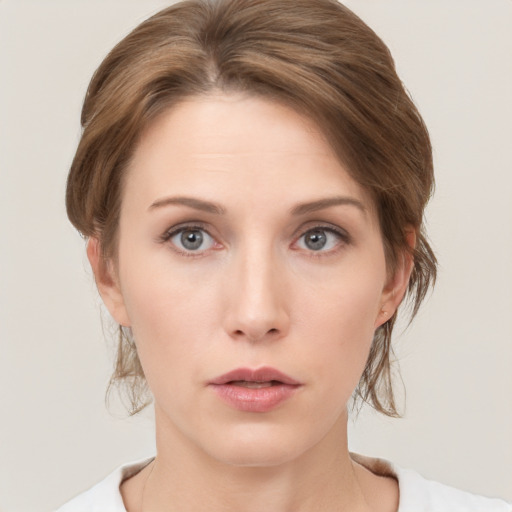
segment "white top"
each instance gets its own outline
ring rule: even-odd
[[[512,505],[500,499],[493,499],[471,494],[424,478],[414,471],[400,468],[385,460],[365,457],[355,454],[351,454],[353,459],[364,466],[375,474],[394,477],[398,480],[400,496],[398,512],[512,512]],[[119,488],[122,482],[140,471],[154,459],[150,458],[145,460],[124,465],[120,467],[102,481],[61,507],[55,512],[126,512]]]

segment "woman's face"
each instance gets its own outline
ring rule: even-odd
[[[187,99],[162,115],[144,133],[127,173],[120,217],[118,256],[113,281],[97,276],[101,293],[117,322],[131,327],[145,374],[154,396],[159,435],[220,461],[241,465],[271,465],[292,460],[328,439],[330,433],[343,429],[346,422],[346,405],[364,369],[375,328],[388,319],[402,296],[396,278],[389,280],[377,218],[368,197],[339,162],[314,123],[286,107],[263,99],[238,95],[221,95]]]

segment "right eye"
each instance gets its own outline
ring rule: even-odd
[[[204,252],[214,247],[216,243],[214,239],[203,229],[199,227],[183,227],[168,234],[166,238],[174,245],[179,252],[186,253],[192,255]]]

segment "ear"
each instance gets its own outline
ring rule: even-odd
[[[99,292],[105,305],[116,322],[121,325],[128,327],[130,323],[125,306],[123,297],[112,261],[104,258],[101,253],[101,246],[99,240],[94,237],[88,239],[87,248],[87,255],[95,277],[95,281]]]
[[[408,287],[409,281],[414,265],[414,260],[411,251],[403,249],[399,256],[394,273],[389,278],[382,292],[380,307],[375,323],[375,328],[377,328],[386,322],[393,316],[404,297]],[[412,228],[407,230],[406,239],[408,246],[413,250],[416,244],[416,231]]]

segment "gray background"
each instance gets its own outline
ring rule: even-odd
[[[100,319],[100,306],[85,256],[83,242],[66,220],[63,202],[66,175],[79,135],[79,113],[88,80],[106,52],[137,23],[169,2],[153,0],[56,1],[0,0],[0,512],[48,511],[99,480],[119,464],[154,453],[151,410],[133,419],[124,419],[121,405],[114,402],[112,415],[104,407],[104,391],[110,373],[112,345],[105,342]],[[508,0],[417,0],[353,0],[346,2],[389,44],[401,75],[429,126],[435,149],[438,190],[428,210],[429,232],[441,264],[438,287],[411,328],[396,340],[408,399],[404,420],[381,418],[366,409],[350,427],[351,450],[389,458],[402,466],[413,467],[429,477],[479,493],[512,499],[512,170],[511,158],[512,80],[512,2]]]

